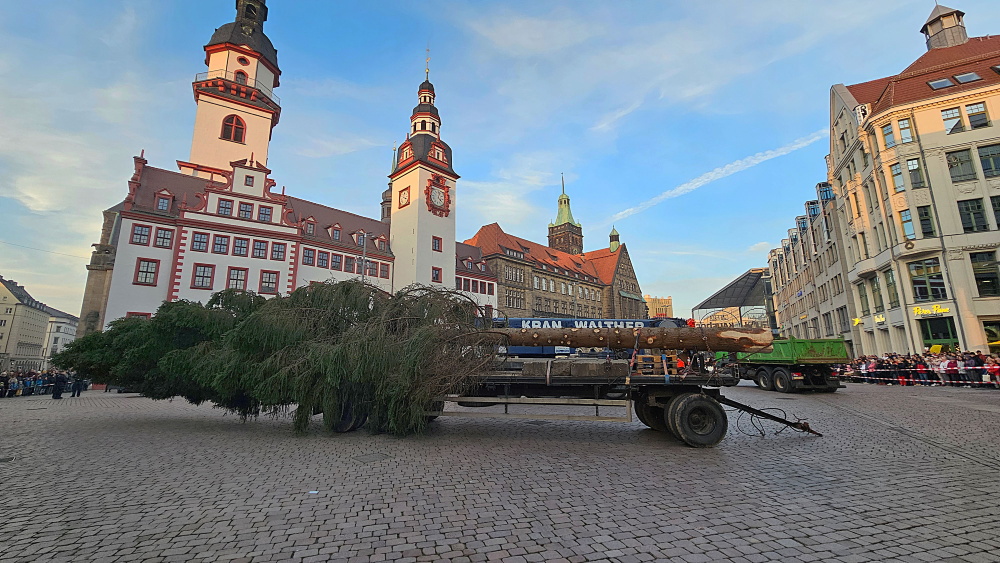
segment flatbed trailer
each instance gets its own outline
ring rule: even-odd
[[[719,443],[728,432],[728,417],[722,405],[727,405],[815,434],[804,421],[792,422],[728,399],[721,394],[721,388],[738,385],[740,379],[729,371],[717,373],[700,372],[654,375],[638,373],[616,367],[628,364],[622,360],[605,361],[582,359],[548,361],[548,368],[543,375],[526,374],[522,371],[496,372],[483,377],[473,391],[460,395],[441,396],[440,409],[428,413],[429,417],[446,416],[484,418],[493,417],[552,420],[631,422],[633,413],[638,420],[650,428],[670,435],[692,447],[710,447]],[[593,406],[594,415],[565,414],[511,413],[509,405]],[[588,368],[579,371],[598,373],[594,375],[565,376],[551,375],[557,362],[567,362]],[[455,402],[467,407],[503,405],[503,412],[484,412],[480,410],[444,410],[443,402]],[[601,407],[625,408],[624,415],[601,414]],[[622,396],[616,400],[609,396]]]

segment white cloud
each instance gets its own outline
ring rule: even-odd
[[[747,248],[746,252],[756,254],[769,252],[773,247],[771,244],[765,241],[760,242],[756,243]]]
[[[476,19],[468,24],[474,31],[487,39],[497,51],[517,56],[533,56],[554,54],[587,41],[600,32],[599,27],[583,20],[556,17],[548,18],[533,17],[515,14],[506,9],[500,12]]]
[[[745,158],[737,160],[716,168],[693,179],[628,209],[618,212],[604,223],[609,224],[642,212],[668,199],[675,198],[693,191],[703,186],[745,170],[767,161],[790,153],[805,147],[827,136],[828,132],[825,128],[776,149],[760,152]]]
[[[530,201],[531,194],[548,187],[555,188],[560,185],[560,171],[570,163],[570,159],[563,155],[548,151],[541,151],[514,155],[509,163],[495,173],[493,179],[475,181],[463,179],[461,186],[463,193],[461,200],[463,213],[471,211],[474,224],[497,222],[504,226],[532,225],[546,220],[542,209]]]

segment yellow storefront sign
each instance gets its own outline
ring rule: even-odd
[[[874,321],[877,323],[884,323],[886,320],[885,316],[881,314],[878,314],[874,316]]]
[[[853,326],[858,326],[856,325],[862,324],[863,320],[862,318],[853,318]]]
[[[913,312],[914,316],[921,316],[943,314],[951,312],[949,307],[943,307],[936,304],[930,307],[929,309],[918,306],[913,307]]]

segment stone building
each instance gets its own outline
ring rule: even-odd
[[[63,350],[69,343],[75,340],[79,322],[78,317],[45,305],[45,309],[49,316],[43,351],[44,362],[42,367],[46,369],[51,367],[51,360],[52,356]]]
[[[498,314],[505,317],[584,318],[647,318],[647,309],[625,245],[620,243],[618,232],[614,228],[609,236],[609,247],[589,252],[583,252],[582,226],[573,220],[569,197],[564,190],[557,200],[557,218],[549,227],[548,246],[508,234],[496,223],[484,226],[465,243],[479,248],[490,269],[496,273],[498,282],[497,306]]]
[[[786,266],[777,270],[795,273],[787,264],[792,257],[800,269],[798,277],[789,275],[775,301],[784,311],[782,327],[788,334],[828,334],[825,313],[810,302],[796,306],[796,298],[826,286],[830,296],[846,288],[854,354],[922,352],[934,346],[985,351],[1000,339],[1000,269],[997,261],[1000,233],[1000,132],[993,120],[1000,115],[1000,36],[967,37],[963,11],[937,5],[921,28],[928,50],[899,74],[852,85],[835,84],[830,91],[830,153],[827,158],[831,203],[820,197],[824,214],[828,204],[835,208],[835,226],[827,251],[811,253],[811,243],[802,245],[802,228],[795,228],[796,242],[771,252],[772,266],[784,260]],[[834,334],[845,334],[840,305],[833,309]],[[811,279],[821,263],[829,270],[821,284]],[[826,256],[836,243],[838,251]]]

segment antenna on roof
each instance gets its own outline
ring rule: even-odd
[[[429,63],[431,59],[430,55],[429,44],[429,39],[428,39],[426,51],[425,68],[425,79],[429,81]]]

